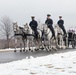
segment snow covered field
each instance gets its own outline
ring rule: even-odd
[[[72,51],[74,52],[69,52],[56,54],[55,52],[55,54],[51,54],[47,56],[37,57],[35,58],[33,57],[31,55],[29,60],[27,56],[25,59],[21,60],[8,63],[2,64],[0,64],[0,75],[76,75],[76,51]]]

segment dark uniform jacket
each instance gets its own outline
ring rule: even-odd
[[[64,20],[59,20],[57,24],[58,24],[61,29],[63,30],[64,34],[66,34],[66,32],[65,28],[63,24],[64,24]]]
[[[48,27],[52,26],[53,22],[53,20],[52,19],[48,19],[45,21],[45,25],[46,23]]]
[[[32,20],[29,25],[30,25],[31,28],[37,28],[38,24],[37,21],[33,20]]]
[[[37,21],[33,20],[32,20],[29,25],[30,25],[31,29],[33,30],[35,34],[35,38],[38,38],[38,33],[37,28],[38,24]]]
[[[64,24],[64,21],[63,20],[59,20],[57,24],[59,25],[59,26]]]

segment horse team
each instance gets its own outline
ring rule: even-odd
[[[17,26],[19,25],[17,23],[13,23],[13,27],[15,39],[15,53],[16,51],[16,46],[18,38],[20,41],[21,39],[21,44],[20,44],[21,46],[20,49],[21,47],[20,51],[22,51],[22,42],[24,44],[24,48],[23,51],[29,51],[27,50],[32,51],[36,51],[41,49],[42,51],[44,49],[48,51],[55,50],[63,48],[64,49],[68,47],[67,34],[65,29],[63,25],[64,23],[65,22],[61,19],[62,17],[63,16],[59,16],[60,20],[58,22],[54,27],[52,26],[53,22],[53,20],[49,17],[52,15],[48,14],[47,17],[47,21],[46,19],[45,24],[41,25],[38,25],[37,21],[35,21],[35,17],[34,16],[30,17],[32,18],[32,21],[28,24],[30,25],[26,24],[25,23],[24,27]]]

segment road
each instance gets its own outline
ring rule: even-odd
[[[10,52],[12,51],[6,52],[0,52],[0,63],[6,63],[19,60],[24,59],[27,57],[30,58],[32,55],[34,58],[39,57],[46,56],[50,54],[54,54],[57,53],[55,54],[62,53],[72,51],[76,51],[76,49],[64,49],[66,50],[62,50],[54,51],[55,50],[48,52],[44,51],[30,52],[19,52],[19,51],[15,53],[16,52]]]

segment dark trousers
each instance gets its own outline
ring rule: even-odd
[[[65,27],[63,25],[59,25],[59,26],[63,31],[65,36],[66,32]]]
[[[56,38],[55,37],[55,32],[53,26],[48,26],[49,30],[50,29],[52,33],[52,37]]]
[[[32,28],[33,32],[34,30],[35,38],[38,38],[38,33],[37,28]]]

